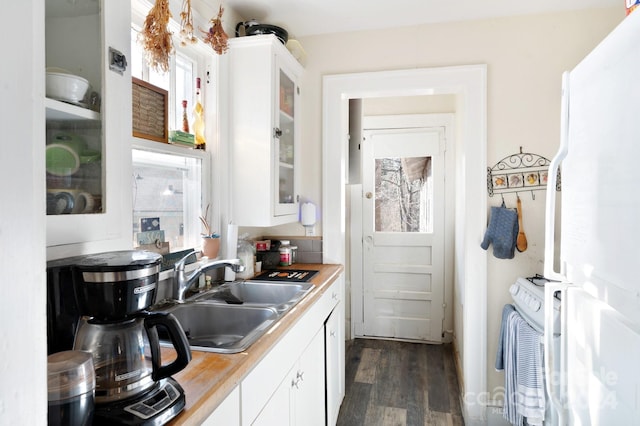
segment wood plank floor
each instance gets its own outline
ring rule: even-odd
[[[356,339],[348,343],[346,355],[346,395],[341,407],[337,423],[338,426],[399,426],[448,425],[455,426],[464,424],[459,405],[459,391],[451,344],[436,345],[369,339]]]

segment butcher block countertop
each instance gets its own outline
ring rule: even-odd
[[[173,425],[192,425],[201,424],[242,380],[265,355],[314,303],[337,278],[343,269],[342,265],[330,264],[295,264],[290,267],[279,267],[278,269],[313,270],[320,271],[310,281],[315,287],[311,292],[279,320],[261,337],[245,351],[237,354],[222,354],[198,351],[192,350],[192,359],[184,370],[172,376],[183,387],[186,397],[186,405],[184,410],[168,424]],[[171,353],[173,349],[163,349],[163,355],[167,352]]]

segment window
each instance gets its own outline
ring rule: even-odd
[[[209,153],[135,138],[132,152],[133,168],[132,184],[133,200],[133,237],[134,248],[146,243],[155,243],[156,239],[163,240],[165,250],[167,243],[171,252],[200,246],[202,229],[199,218],[208,205],[211,189],[208,184],[211,173]],[[183,121],[183,100],[187,101],[188,122],[193,123],[192,111],[195,99],[195,82],[197,77],[207,80],[206,70],[211,68],[216,60],[212,50],[202,43],[185,47],[174,41],[175,52],[170,59],[170,70],[166,73],[159,73],[147,66],[143,48],[138,41],[139,32],[152,4],[145,0],[133,0],[132,5],[131,48],[131,75],[169,91],[168,130],[181,130]],[[218,209],[212,205],[211,212],[214,216],[206,218],[214,227],[218,219]],[[168,25],[175,35],[179,30],[177,23],[173,21]],[[203,84],[201,96],[206,99],[206,84]],[[208,111],[208,117],[213,117],[213,111]]]
[[[133,199],[133,215],[134,247],[159,242],[168,242],[170,252],[200,246],[200,224],[198,219],[201,209],[202,177],[202,159],[171,154],[132,149],[133,169],[132,189]]]
[[[132,67],[132,76],[148,82],[169,92],[170,103],[169,112],[169,130],[182,130],[183,114],[182,100],[186,100],[189,123],[193,122],[193,110],[195,95],[195,80],[197,76],[198,63],[200,59],[196,53],[183,48],[187,52],[177,51],[172,57],[170,63],[170,71],[166,73],[159,73],[147,66],[143,50],[138,41],[139,30],[133,27],[131,31]]]

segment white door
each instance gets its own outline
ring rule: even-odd
[[[445,211],[444,158],[446,142],[443,127],[371,130],[364,132],[363,153],[363,220],[364,335],[370,336],[431,341],[441,341],[444,312],[444,268],[445,256],[444,237]]]

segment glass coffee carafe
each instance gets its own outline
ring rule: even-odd
[[[158,381],[180,371],[190,359],[190,351],[184,334],[173,314],[141,312],[135,317],[116,322],[102,322],[89,318],[83,318],[79,325],[73,349],[92,352],[96,379],[95,400],[97,404],[117,401],[138,395],[150,389]],[[175,361],[165,366],[161,366],[161,358],[157,327],[161,327],[167,330],[178,356]]]

